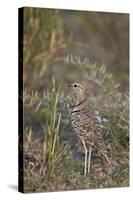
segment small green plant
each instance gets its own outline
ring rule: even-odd
[[[25,174],[25,184],[29,183],[29,179],[33,185],[33,180],[36,181],[34,176],[43,177],[39,179],[39,182],[37,181],[39,188],[46,183],[50,177],[54,177],[58,170],[63,170],[63,161],[67,151],[68,147],[67,143],[62,138],[63,127],[61,127],[61,113],[58,108],[59,96],[61,85],[57,87],[54,79],[53,78],[51,88],[48,94],[44,97],[40,97],[38,93],[33,91],[30,96],[25,89],[23,97],[25,115],[24,116],[25,123],[24,124],[24,140]],[[41,136],[40,138],[36,135],[41,131]],[[36,130],[37,122],[39,123],[38,130]],[[29,121],[26,120],[29,115],[30,117]],[[33,179],[32,181],[31,176]],[[27,186],[24,187],[27,188]]]
[[[65,152],[66,148],[66,144],[61,140],[61,131],[62,131],[60,127],[61,117],[61,112],[58,112],[58,108],[57,106],[59,95],[60,89],[60,85],[58,89],[56,86],[54,78],[52,82],[52,87],[50,97],[50,101],[49,108],[48,113],[49,111],[49,116],[47,119],[47,120],[46,124],[44,128],[45,134],[45,142],[47,147],[48,159],[48,171],[49,175],[52,175],[58,166],[62,161],[62,157]]]

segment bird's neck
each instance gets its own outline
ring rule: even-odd
[[[86,101],[87,99],[87,97],[85,91],[83,89],[83,91],[78,94],[77,92],[76,97],[76,105],[80,104],[81,103]]]
[[[74,111],[81,110],[86,107],[88,103],[87,99],[83,98],[85,99],[83,99],[79,101],[78,100],[73,110]]]

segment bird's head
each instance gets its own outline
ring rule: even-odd
[[[76,99],[77,103],[78,103],[85,100],[86,99],[86,95],[85,88],[84,89],[83,85],[80,84],[76,82],[74,83],[69,85],[70,88],[72,88],[76,96]]]

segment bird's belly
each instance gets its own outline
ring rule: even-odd
[[[101,137],[100,131],[100,127],[98,122],[96,121],[98,120],[94,121],[94,117],[92,120],[92,117],[86,116],[85,117],[84,112],[82,116],[82,113],[74,112],[76,113],[72,113],[71,116],[72,127],[73,127],[75,133],[80,137],[84,139],[86,139],[92,141],[93,141],[93,140],[96,134],[99,137]]]
[[[73,127],[75,133],[79,135],[81,137],[87,135],[89,135],[89,131],[91,130],[88,130],[88,127],[86,123],[84,122],[83,121],[82,116],[81,115],[77,113],[75,115],[74,112],[71,116],[72,127]]]

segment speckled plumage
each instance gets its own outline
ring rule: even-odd
[[[88,105],[88,99],[87,97],[85,88],[80,84],[79,83],[75,83],[69,86],[72,87],[75,93],[76,97],[76,103],[71,113],[71,121],[74,132],[78,135],[82,142],[84,146],[85,152],[85,166],[84,173],[86,176],[87,162],[87,153],[89,149],[88,168],[88,173],[90,172],[90,168],[91,154],[92,150],[94,149],[101,153],[104,157],[110,166],[111,166],[111,164],[106,154],[105,153],[106,151],[105,146],[103,142],[102,133],[102,127],[101,120],[99,116],[97,111],[92,110]]]
[[[96,112],[92,111],[93,110],[86,109],[86,107],[80,110],[74,111],[72,111],[71,116],[72,127],[73,127],[75,133],[82,139],[87,143],[85,144],[91,145],[98,148],[102,148],[103,149],[104,147],[101,131],[102,126],[99,120],[98,120]]]

